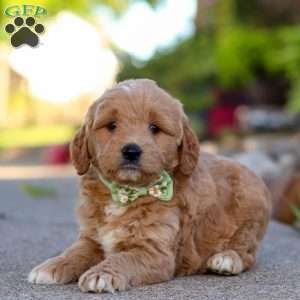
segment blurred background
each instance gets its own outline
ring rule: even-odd
[[[300,2],[296,0],[184,0],[112,0],[34,1],[29,4],[44,6],[48,12],[47,17],[38,17],[36,21],[45,25],[45,33],[40,36],[40,45],[34,49],[26,45],[15,49],[10,44],[10,37],[4,30],[5,25],[14,20],[1,13],[0,50],[0,179],[58,176],[68,176],[74,172],[69,163],[68,143],[79,126],[90,103],[115,82],[130,78],[151,78],[181,101],[199,137],[203,150],[228,156],[240,161],[264,178],[273,195],[274,203],[274,217],[283,222],[298,226],[300,217]],[[34,195],[50,192],[37,187],[23,186],[24,190]],[[1,0],[0,11],[13,4],[24,4],[24,1]]]

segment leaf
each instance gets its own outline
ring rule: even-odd
[[[57,194],[55,189],[52,187],[40,186],[29,184],[20,184],[20,188],[27,194],[33,198],[37,199],[38,198],[54,198],[56,195]]]
[[[290,205],[290,208],[292,212],[295,216],[298,221],[300,221],[300,208],[295,206],[296,205]]]

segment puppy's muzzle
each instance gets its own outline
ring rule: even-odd
[[[123,147],[121,150],[123,158],[125,164],[137,164],[139,161],[142,154],[142,149],[137,144],[131,143],[123,146]]]

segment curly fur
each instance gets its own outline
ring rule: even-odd
[[[230,160],[200,152],[198,141],[190,126],[180,103],[150,80],[140,79],[121,82],[108,91],[90,107],[83,125],[76,135],[71,145],[71,155],[74,166],[81,177],[80,202],[77,210],[80,228],[80,233],[78,241],[58,257],[47,261],[33,270],[28,277],[30,281],[36,283],[65,283],[78,280],[81,291],[91,291],[95,292],[123,290],[136,286],[170,280],[175,276],[201,273],[209,271],[224,274],[237,274],[253,266],[258,246],[265,232],[269,219],[271,207],[270,196],[263,182],[250,171],[239,164]],[[171,202],[163,203],[150,196],[144,196],[128,206],[119,208],[111,200],[109,190],[102,184],[97,175],[99,172],[108,179],[131,185],[147,185],[156,178],[162,169],[167,170],[174,180],[174,196]],[[121,148],[128,143],[137,143],[143,150],[139,169],[130,170],[121,168]],[[162,129],[155,135],[149,131],[149,123],[154,123]],[[108,130],[106,125],[114,120],[118,127],[112,132]]]

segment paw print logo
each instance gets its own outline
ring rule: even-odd
[[[25,23],[23,17],[16,17],[14,20],[14,24],[9,23],[5,27],[5,31],[9,34],[11,34],[11,43],[13,47],[18,47],[24,44],[26,44],[32,47],[36,47],[39,43],[39,39],[38,34],[39,34],[43,33],[45,29],[43,25],[41,24],[36,24],[35,19],[32,17],[27,17],[25,21]]]

